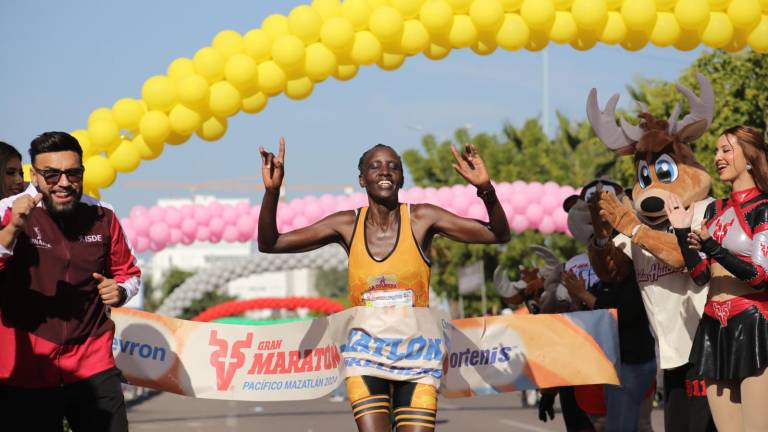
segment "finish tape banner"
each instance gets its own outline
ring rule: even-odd
[[[527,389],[590,384],[618,384],[618,335],[615,311],[605,310],[552,315],[516,315],[451,320],[442,312],[425,308],[377,308],[355,307],[330,316],[312,320],[265,326],[251,326],[187,321],[129,309],[112,309],[116,330],[112,349],[118,365],[129,383],[198,398],[259,401],[281,401],[319,398],[333,391],[346,376],[364,374],[390,379],[438,384],[446,397],[465,397]]]

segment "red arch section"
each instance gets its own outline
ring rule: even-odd
[[[319,297],[285,297],[283,298],[262,298],[246,300],[236,300],[223,303],[211,307],[196,316],[191,320],[206,322],[225,317],[238,315],[246,311],[260,309],[283,309],[292,310],[303,308],[329,315],[341,311],[345,309],[344,305],[338,302],[327,298]]]

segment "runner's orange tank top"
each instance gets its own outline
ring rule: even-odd
[[[349,260],[348,283],[351,303],[355,306],[384,306],[400,304],[412,298],[411,306],[422,307],[429,307],[429,284],[431,271],[429,262],[419,247],[411,229],[409,204],[400,204],[400,226],[395,244],[391,252],[381,260],[374,259],[368,250],[365,232],[365,225],[368,207],[361,208],[358,213],[349,252]]]

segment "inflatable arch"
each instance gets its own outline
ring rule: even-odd
[[[280,271],[304,268],[331,269],[343,270],[347,268],[347,256],[341,247],[329,246],[311,252],[287,255],[265,254],[260,253],[248,258],[236,260],[228,259],[208,268],[202,270],[189,278],[172,292],[154,313],[166,316],[178,316],[196,300],[201,298],[206,293],[214,291],[223,287],[229,282],[236,279],[270,271]]]
[[[376,65],[385,70],[396,70],[408,57],[420,54],[434,60],[442,59],[455,49],[469,48],[479,55],[489,55],[500,47],[506,50],[542,50],[548,43],[567,44],[578,50],[587,50],[599,43],[621,46],[633,52],[649,44],[689,51],[701,44],[736,52],[748,46],[757,52],[768,53],[768,0],[345,0],[314,0],[311,4],[295,7],[287,16],[275,14],[263,20],[260,27],[243,34],[228,29],[213,37],[211,45],[200,49],[192,56],[175,59],[164,74],[150,77],[143,83],[140,99],[124,97],[109,107],[98,108],[89,115],[87,127],[72,132],[84,148],[85,192],[98,198],[99,191],[112,185],[118,173],[130,173],[142,162],[160,157],[165,145],[181,145],[194,134],[207,141],[217,140],[227,132],[227,119],[241,111],[252,115],[264,109],[269,99],[282,93],[295,100],[307,99],[315,86],[332,77],[342,81],[354,78],[360,66]]]
[[[287,297],[283,298],[262,298],[243,300],[238,300],[226,302],[210,307],[192,319],[192,321],[208,322],[221,318],[239,315],[247,311],[261,309],[281,309],[294,310],[303,308],[329,315],[341,311],[345,309],[344,305],[331,299],[319,297]]]
[[[256,239],[259,206],[251,206],[244,202],[235,206],[214,202],[206,205],[154,206],[148,209],[142,206],[133,207],[127,218],[120,220],[129,240],[137,252],[156,251],[179,244],[190,244],[195,241],[226,242],[246,242]],[[511,228],[518,233],[530,229],[535,229],[545,234],[568,233],[566,212],[561,207],[565,198],[577,192],[574,188],[551,182],[544,183],[515,181],[511,183],[496,183],[497,196],[504,207]],[[308,196],[292,200],[278,205],[278,229],[282,232],[306,226],[336,211],[352,209],[367,205],[366,196],[360,192],[350,195],[324,195],[320,197]],[[455,185],[441,188],[425,188],[415,187],[401,191],[399,196],[402,202],[431,203],[465,217],[487,219],[487,212],[473,187],[466,185]]]

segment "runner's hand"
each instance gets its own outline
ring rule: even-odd
[[[453,165],[454,169],[466,180],[475,187],[487,187],[491,185],[489,175],[483,161],[479,155],[476,147],[471,144],[465,144],[463,152],[459,153],[455,146],[451,144],[451,150],[456,161]]]
[[[284,175],[285,149],[285,141],[283,137],[281,137],[279,143],[279,149],[277,157],[272,153],[265,150],[261,145],[259,149],[262,161],[262,173],[265,189],[275,191],[279,191],[283,181]]]

